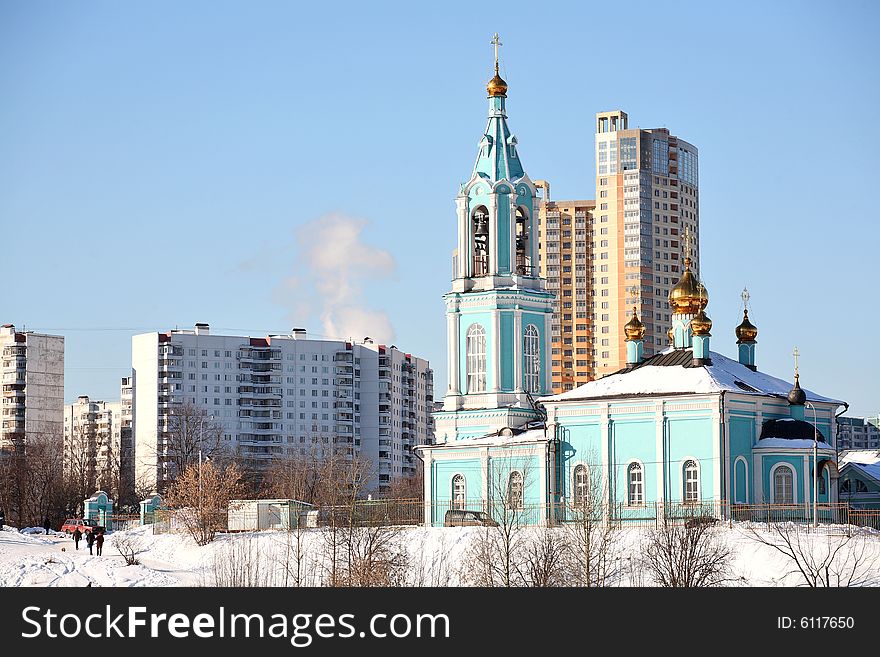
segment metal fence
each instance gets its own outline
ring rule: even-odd
[[[657,528],[670,524],[694,522],[724,523],[731,527],[734,522],[811,524],[814,519],[812,505],[734,504],[717,500],[703,500],[691,503],[650,502],[642,505],[610,504],[577,507],[567,503],[547,505],[523,505],[512,507],[495,500],[470,500],[464,505],[448,502],[429,504],[417,499],[381,499],[377,500],[360,500],[348,505],[310,507],[299,514],[298,519],[282,527],[267,527],[271,529],[306,529],[323,527],[424,525],[427,516],[432,526],[478,526],[513,525],[524,526],[555,525],[583,522],[609,523],[619,528],[634,527]],[[816,520],[823,525],[833,524],[872,528],[880,532],[880,510],[861,510],[840,503],[817,505]],[[157,509],[153,514],[153,534],[173,533],[184,530],[184,524],[175,510]],[[225,510],[211,514],[211,522],[227,531],[241,531],[241,526],[263,529],[256,514],[250,523],[239,516],[234,527],[229,527]]]

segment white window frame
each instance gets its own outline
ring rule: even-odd
[[[523,380],[525,391],[532,393],[536,393],[540,391],[540,333],[537,326],[533,324],[528,324],[524,330],[523,341]]]
[[[515,511],[521,511],[524,506],[524,477],[522,472],[518,470],[514,470],[508,475],[507,490],[507,509]]]
[[[460,473],[455,473],[452,478],[451,483],[451,496],[452,508],[463,510],[466,508],[467,500],[467,488],[466,479],[464,475]],[[460,488],[460,495],[457,494],[457,488]],[[460,487],[457,487],[457,483],[461,483]]]
[[[687,504],[693,504],[700,502],[700,469],[698,460],[694,458],[686,458],[682,463],[682,501]],[[695,475],[693,479],[688,478],[689,471],[692,471]],[[691,482],[693,485],[693,490],[689,490]],[[693,469],[689,468],[689,464],[693,464]]]
[[[590,473],[586,464],[580,463],[575,466],[572,473],[572,498],[574,506],[578,508],[584,505],[587,500],[589,491]],[[580,474],[583,475],[581,480]]]
[[[733,471],[734,491],[734,503],[740,503],[747,504],[749,497],[749,464],[745,457],[740,455],[735,459]],[[740,491],[737,484],[736,471],[737,463],[740,462],[744,464],[744,482],[745,491],[741,501],[739,500],[741,491]]]
[[[797,474],[795,468],[789,463],[784,462],[776,464],[771,470],[770,475],[770,481],[771,503],[776,504],[797,504],[796,500],[797,480]],[[791,501],[781,501],[777,499],[777,475],[781,469],[787,469],[791,474]]]
[[[637,507],[644,506],[645,502],[644,492],[645,490],[645,472],[643,464],[639,461],[632,461],[627,464],[626,475],[626,483],[627,487],[626,492],[627,506]],[[635,499],[633,492],[633,480],[632,475],[636,467],[640,475],[638,483],[638,499]]]
[[[466,336],[466,389],[468,394],[486,392],[487,388],[486,357],[486,332],[481,324],[475,323],[469,327]]]

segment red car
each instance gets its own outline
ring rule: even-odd
[[[67,519],[62,526],[60,531],[66,534],[72,535],[76,530],[78,528],[82,534],[92,532],[99,533],[103,533],[104,527],[99,526],[96,521],[89,519],[76,518],[72,519]]]

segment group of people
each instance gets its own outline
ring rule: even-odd
[[[90,555],[93,555],[93,545],[96,550],[96,555],[101,557],[104,540],[104,536],[102,532],[89,531],[85,533],[87,546],[89,550]],[[83,535],[83,534],[78,527],[73,534],[73,539],[75,543],[75,549],[78,549],[79,543]]]

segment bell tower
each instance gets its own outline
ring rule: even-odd
[[[462,185],[455,201],[459,244],[454,252],[452,290],[443,297],[446,303],[448,348],[448,383],[443,410],[435,414],[437,443],[492,433],[506,427],[518,428],[539,417],[532,400],[551,393],[551,339],[550,326],[553,298],[539,275],[536,187],[522,169],[517,139],[507,125],[506,103],[508,86],[499,74],[498,49],[501,43],[497,33],[491,42],[495,48],[495,74],[488,84],[488,123],[478,143],[478,152],[470,179]]]

